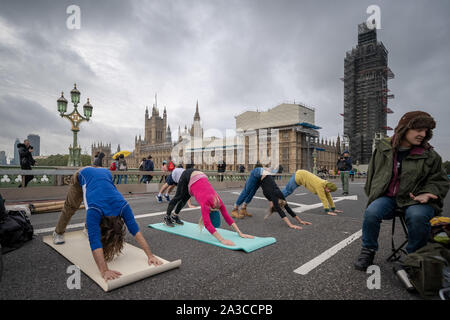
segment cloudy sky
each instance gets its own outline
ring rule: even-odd
[[[0,0],[0,149],[13,157],[13,144],[16,138],[23,140],[30,132],[41,135],[41,154],[67,153],[72,137],[68,120],[60,117],[56,109],[56,101],[63,90],[67,98],[76,81],[83,105],[88,97],[94,108],[92,121],[82,123],[78,137],[83,153],[90,152],[90,145],[95,142],[112,143],[113,152],[119,142],[122,149],[134,150],[134,136],[144,133],[144,114],[146,105],[151,109],[156,92],[161,110],[166,106],[173,136],[176,140],[178,126],[191,125],[198,99],[203,129],[235,129],[235,115],[247,110],[265,110],[285,101],[303,102],[316,108],[315,120],[324,138],[334,138],[343,131],[343,84],[339,79],[343,74],[345,53],[357,44],[357,25],[371,16],[366,11],[369,5],[378,5],[381,10],[381,27],[377,35],[389,51],[389,66],[397,77],[388,83],[395,96],[388,106],[396,112],[388,117],[388,125],[394,127],[403,113],[419,109],[429,111],[438,122],[432,144],[445,160],[450,160],[449,90],[450,66],[450,1],[374,1],[233,0],[91,1],[46,1]],[[80,30],[67,29],[66,22],[70,15],[65,10],[73,3],[81,8]]]

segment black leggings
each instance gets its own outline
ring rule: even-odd
[[[177,215],[186,204],[190,197],[188,186],[189,184],[190,178],[193,172],[198,170],[192,168],[190,169],[186,169],[181,175],[179,181],[177,185],[177,190],[175,195],[173,199],[169,203],[166,214],[169,216],[176,205],[175,212]]]

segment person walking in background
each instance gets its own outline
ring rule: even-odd
[[[94,158],[93,166],[100,167],[104,166],[103,165],[103,159],[105,156],[106,155],[102,152],[98,153],[97,157]]]
[[[365,271],[373,262],[377,249],[381,221],[392,219],[396,208],[404,208],[405,220],[408,231],[408,243],[405,250],[409,253],[415,252],[426,244],[430,236],[431,229],[430,220],[442,212],[443,202],[449,189],[449,180],[443,167],[441,157],[428,142],[432,137],[436,122],[428,113],[420,111],[413,111],[403,115],[395,129],[393,137],[385,138],[378,141],[369,163],[364,191],[368,197],[368,202],[364,214],[362,229],[362,248],[359,256],[354,264],[355,269]]]
[[[123,154],[120,154],[118,162],[118,171],[127,171],[128,169],[126,161]],[[128,175],[122,175],[122,174],[118,176],[118,179],[117,184],[120,184],[122,180],[123,177],[125,177],[124,182],[124,184],[127,184],[127,181]]]
[[[352,169],[352,160],[350,156],[348,151],[344,151],[344,152],[337,162],[337,168],[340,172],[341,184],[342,182],[343,195],[348,195],[349,193],[349,173]]]
[[[98,151],[97,151],[94,156],[93,162],[93,166],[95,164],[96,160],[98,157],[100,152]]]
[[[224,178],[223,174],[226,171],[226,164],[224,160],[220,160],[217,165],[217,167],[218,173],[222,173],[220,176],[219,174],[219,181],[222,182]]]
[[[26,139],[23,143],[19,143],[17,146],[19,154],[20,164],[22,170],[32,170],[32,168],[30,168],[36,164],[36,162],[32,156],[33,147],[30,144],[28,139]],[[19,184],[19,188],[21,187],[25,188],[28,184],[34,177],[33,175],[24,175],[26,176],[22,176],[22,182],[20,186]]]
[[[169,156],[168,170],[170,174],[176,167],[173,161],[172,160],[171,156]]]
[[[150,154],[145,161],[144,167],[144,171],[154,171],[154,164],[152,160],[151,161],[152,157]],[[146,175],[145,182],[146,183],[150,183],[153,177],[152,175]]]
[[[142,159],[139,165],[139,171],[144,171],[145,164],[146,158],[142,158]],[[144,182],[145,184],[146,176],[144,175],[142,175],[139,181],[139,183],[143,183]]]
[[[168,169],[167,162],[168,161],[164,160],[161,167],[161,170],[163,173],[161,176],[160,182],[158,183],[161,183],[167,179],[167,173],[169,172]]]
[[[113,160],[111,164],[109,169],[110,169],[111,172],[113,172],[117,171],[118,167],[118,156],[116,156]],[[115,183],[118,176],[117,175],[113,175],[113,184]]]

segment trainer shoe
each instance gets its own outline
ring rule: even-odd
[[[240,216],[241,215],[244,217],[252,217],[252,214],[248,213],[246,209],[247,208],[241,208],[240,212]]]
[[[171,217],[166,215],[164,218],[164,222],[167,226],[171,227],[175,227],[175,225],[172,218]]]
[[[53,232],[53,243],[57,245],[62,244],[64,244],[65,243],[64,234],[58,234],[55,232]]]
[[[233,209],[231,215],[234,218],[240,219],[245,218],[243,217],[245,216],[240,214],[238,209]]]
[[[170,202],[170,196],[168,195],[164,195],[165,199],[169,202]]]
[[[376,251],[374,250],[368,249],[363,247],[361,251],[360,255],[357,260],[354,264],[355,269],[358,270],[362,271],[366,271],[369,266],[373,265],[374,256]]]
[[[160,203],[164,202],[163,201],[161,196],[157,195],[156,194],[157,201]]]
[[[180,225],[184,225],[183,221],[181,220],[177,214],[173,214],[171,217],[173,222],[175,222],[175,223]]]

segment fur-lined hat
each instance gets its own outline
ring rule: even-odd
[[[432,138],[433,134],[432,130],[436,127],[436,123],[432,116],[426,112],[420,111],[411,111],[413,112],[408,112],[402,116],[398,123],[396,129],[395,127],[394,135],[392,139],[392,144],[394,148],[397,148],[404,137],[408,129],[421,129],[425,128],[428,129],[425,137],[421,145],[423,147],[426,149],[430,149],[431,147],[428,142]]]

